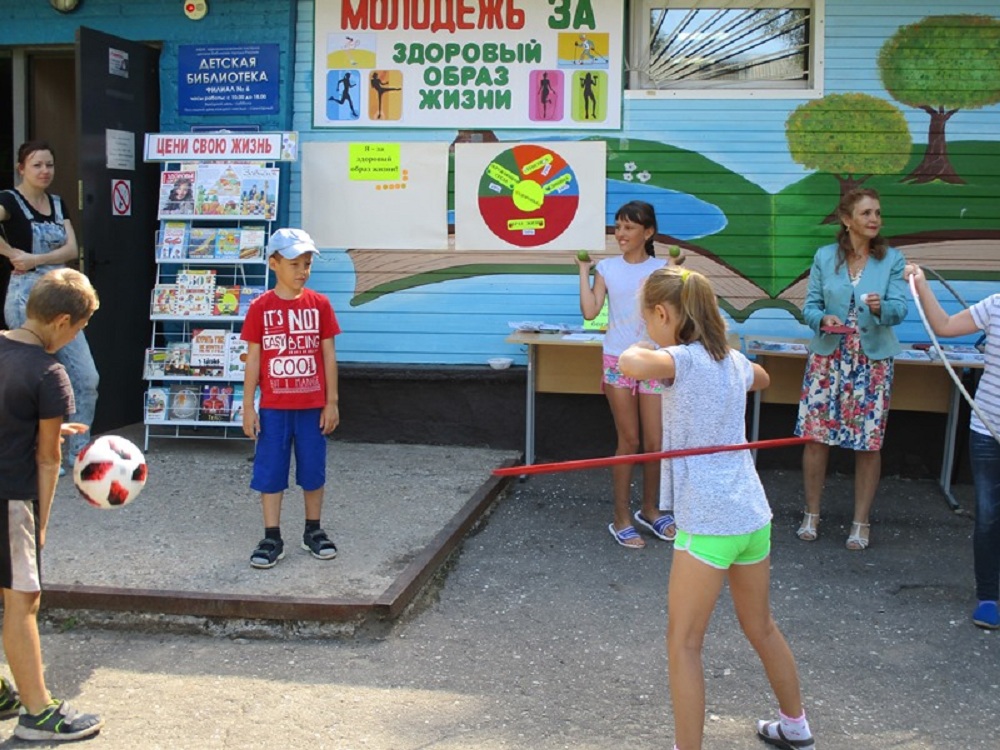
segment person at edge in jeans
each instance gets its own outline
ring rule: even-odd
[[[970,421],[969,449],[975,490],[976,511],[973,538],[975,584],[978,603],[971,617],[975,625],[988,629],[1000,628],[1000,486],[1000,446],[991,431],[1000,430],[1000,294],[991,295],[967,309],[952,315],[946,313],[936,298],[920,266],[908,263],[904,270],[904,278],[913,278],[930,327],[937,336],[953,337],[982,332],[986,334],[985,369],[975,395],[976,406],[989,422],[988,427],[973,410]]]
[[[17,188],[0,192],[0,254],[8,258],[13,267],[4,305],[4,315],[9,329],[14,330],[25,324],[27,299],[38,280],[48,272],[77,259],[78,251],[76,236],[65,205],[59,197],[48,192],[55,174],[54,153],[46,141],[34,140],[26,142],[19,147],[16,168],[21,181]],[[73,422],[92,426],[97,403],[99,375],[83,330],[76,337],[57,352],[56,357],[66,370],[73,388],[76,410],[68,419]],[[70,468],[76,455],[88,441],[86,433],[69,435],[64,460]]]

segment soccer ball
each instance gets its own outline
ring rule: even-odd
[[[86,445],[77,455],[74,465],[74,483],[85,500],[93,506],[105,509],[118,507],[128,504],[138,496],[145,484],[147,476],[147,465],[142,452],[131,442],[119,436],[106,435],[97,438]]]

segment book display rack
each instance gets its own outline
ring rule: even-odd
[[[240,337],[242,322],[251,301],[267,291],[269,279],[265,250],[276,214],[279,170],[273,163],[233,164],[214,162],[165,163],[162,171],[159,210],[160,224],[155,244],[157,274],[150,301],[151,339],[145,358],[145,450],[152,438],[186,438],[245,439],[242,428],[243,381],[247,347]]]

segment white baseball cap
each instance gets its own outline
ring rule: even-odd
[[[320,254],[309,234],[302,229],[292,228],[282,228],[275,231],[271,236],[268,243],[267,252],[268,257],[275,253],[280,253],[285,259],[294,259],[305,253],[311,253]]]

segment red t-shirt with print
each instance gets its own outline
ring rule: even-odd
[[[251,303],[242,328],[241,338],[247,342],[259,344],[261,348],[259,384],[261,392],[260,408],[283,409],[299,409],[320,408],[326,405],[326,381],[322,358],[321,341],[332,338],[341,332],[331,304],[326,296],[305,288],[298,298],[291,300],[282,299],[272,289]]]

